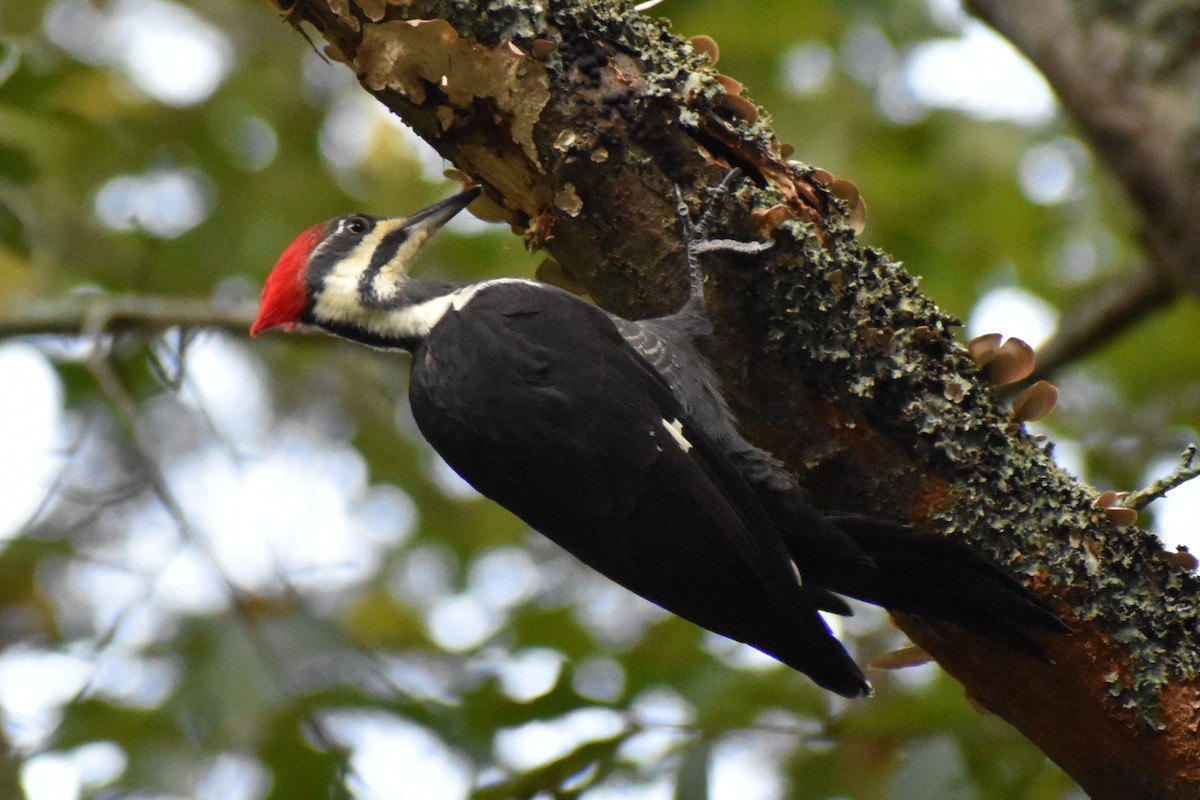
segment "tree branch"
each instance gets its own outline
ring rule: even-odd
[[[885,255],[860,245],[824,174],[788,160],[751,102],[728,94],[705,58],[661,26],[614,2],[561,0],[545,4],[510,2],[479,15],[471,4],[418,0],[398,4],[367,0],[297,0],[290,19],[312,22],[368,89],[484,189],[533,247],[544,247],[606,307],[630,317],[673,309],[686,293],[686,276],[673,208],[675,183],[691,202],[735,165],[749,177],[714,226],[713,235],[747,240],[771,237],[777,245],[763,257],[713,259],[708,301],[717,326],[716,366],[748,436],[780,457],[830,506],[898,518],[966,540],[1019,573],[1060,606],[1080,632],[1042,640],[1054,663],[1042,663],[947,627],[902,618],[901,626],[983,703],[1022,730],[1096,798],[1194,797],[1200,781],[1200,743],[1194,733],[1200,694],[1195,679],[1200,656],[1190,644],[1200,623],[1197,576],[1164,562],[1157,539],[1136,529],[1118,530],[1093,505],[1095,491],[1058,470],[1048,452],[1000,413],[973,363],[951,335],[955,324],[918,291],[913,279]]]
[[[1148,268],[1143,268],[1107,287],[1096,296],[1080,304],[1066,315],[1058,331],[1037,353],[1037,364],[1034,372],[1027,380],[1028,384],[1051,377],[1054,373],[1106,344],[1121,333],[1172,301],[1178,295],[1175,287],[1158,272]]]
[[[1163,497],[1171,490],[1183,484],[1200,476],[1200,464],[1194,463],[1197,453],[1197,445],[1193,443],[1188,446],[1180,456],[1180,462],[1170,475],[1155,481],[1148,486],[1123,498],[1120,504],[1125,507],[1137,510],[1144,508],[1152,502]]]
[[[1195,143],[1200,107],[1196,76],[1200,71],[1200,49],[1195,47],[1200,13],[1194,5],[1155,0],[1136,3],[1095,3],[1078,0],[967,0],[969,9],[1009,39],[1042,71],[1089,142],[1125,188],[1138,215],[1150,270],[1136,281],[1149,310],[1156,308],[1176,290],[1200,295],[1200,226],[1194,222],[1200,196],[1200,180]],[[1097,339],[1102,341],[1143,316],[1129,302],[1109,316]],[[1081,356],[1082,348],[1063,347],[1054,357]]]
[[[208,299],[190,299],[129,295],[115,296],[93,295],[16,305],[0,306],[0,338],[31,335],[86,335],[102,332],[142,331],[157,332],[170,327],[199,327],[224,329],[234,333],[245,334],[257,314],[257,302],[247,301],[224,303]]]

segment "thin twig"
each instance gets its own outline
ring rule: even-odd
[[[1181,455],[1179,463],[1170,475],[1156,481],[1144,488],[1127,496],[1120,501],[1119,505],[1130,508],[1140,510],[1155,500],[1162,497],[1171,490],[1190,480],[1200,476],[1200,464],[1195,463],[1198,447],[1196,443],[1188,445]]]

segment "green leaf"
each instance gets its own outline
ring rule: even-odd
[[[540,792],[548,792],[555,798],[571,796],[572,792],[564,794],[559,791],[563,784],[592,765],[600,767],[597,777],[603,776],[607,766],[611,765],[617,749],[628,739],[630,733],[623,733],[612,737],[588,742],[565,755],[535,769],[494,784],[477,789],[471,795],[471,800],[525,800],[533,797]]]
[[[349,769],[349,755],[347,751],[324,741],[319,748],[312,743],[314,733],[309,709],[306,704],[283,709],[265,721],[263,742],[258,751],[259,756],[271,771],[274,780],[267,800],[295,800],[295,798],[344,797],[349,796],[343,785]]]

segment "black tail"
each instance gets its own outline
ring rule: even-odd
[[[784,538],[810,599],[818,608],[843,613],[847,610],[835,595],[852,597],[899,612],[951,623],[1014,648],[1042,657],[1042,649],[1028,637],[1026,627],[1062,633],[1071,630],[1044,601],[1028,590],[1023,583],[966,544],[880,518],[824,512],[771,455],[738,439],[726,447],[730,457],[748,480]]]
[[[827,518],[869,556],[876,567],[875,576],[866,580],[851,580],[848,585],[829,585],[825,588],[900,612],[948,622],[1014,648],[1042,657],[1042,649],[1025,634],[1024,627],[1065,633],[1071,630],[1046,603],[1027,589],[1025,585],[966,544],[887,521],[857,516]]]

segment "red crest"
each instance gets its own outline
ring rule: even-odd
[[[250,330],[252,337],[272,328],[281,326],[290,331],[298,324],[309,300],[305,274],[309,256],[327,234],[328,223],[322,223],[305,230],[286,248],[264,284],[259,314]]]

